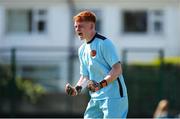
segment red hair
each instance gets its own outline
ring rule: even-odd
[[[96,23],[96,16],[93,12],[89,11],[83,11],[79,13],[73,17],[73,20],[79,22],[86,21]]]

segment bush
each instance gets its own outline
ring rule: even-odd
[[[35,103],[38,99],[41,96],[45,93],[45,89],[39,84],[37,84],[31,80],[28,80],[20,78],[20,77],[15,79],[15,81],[13,81],[11,73],[10,66],[6,65],[0,65],[0,98],[7,99],[14,98],[23,99],[21,100],[25,99],[33,103]]]

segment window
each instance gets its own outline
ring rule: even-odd
[[[150,30],[151,32],[155,34],[159,34],[163,33],[163,28],[164,30],[163,25],[164,27],[163,20],[164,18],[163,17],[164,15],[162,11],[158,10],[153,10],[155,11],[152,11],[148,14],[150,14],[150,18],[151,18],[150,24],[152,27]]]
[[[143,11],[125,11],[123,14],[124,28],[124,32],[147,32],[147,13]]]
[[[41,9],[27,10],[29,9],[10,9],[6,10],[6,20],[7,18],[6,27],[6,32],[9,33],[26,32],[43,33],[47,31],[47,10]]]
[[[149,11],[143,10],[139,11],[141,10],[130,11],[132,10],[128,10],[124,11],[122,15],[123,15],[123,32],[126,33],[145,33],[162,34],[163,32],[163,28],[164,30],[163,25],[164,25],[163,22],[164,17],[163,19],[163,17],[164,15],[162,10],[153,10]]]

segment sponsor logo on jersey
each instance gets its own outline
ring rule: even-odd
[[[96,55],[96,50],[91,50],[90,55],[93,57],[97,56]]]

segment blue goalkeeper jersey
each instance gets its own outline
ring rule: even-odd
[[[118,55],[113,44],[110,40],[103,36],[97,33],[96,33],[94,37],[88,42],[84,42],[79,49],[78,53],[80,61],[80,74],[84,76],[87,76],[90,80],[94,80],[97,82],[99,82],[103,80],[108,74],[112,68],[113,65],[117,63],[120,63],[120,60]],[[120,75],[117,79],[110,83],[105,87],[95,92],[89,92],[91,96],[92,99],[101,99],[114,98],[118,98],[122,97],[127,96],[126,85],[125,87],[124,79],[122,75]]]

